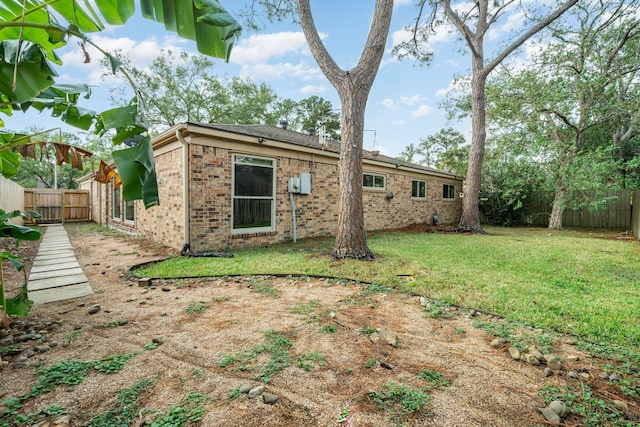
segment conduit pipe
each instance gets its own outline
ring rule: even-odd
[[[293,243],[296,243],[296,216],[294,200],[293,192],[289,192],[290,196],[291,203],[292,209],[293,232]]]
[[[183,177],[183,218],[184,238],[183,243],[189,245],[190,245],[190,196],[189,175],[190,171],[189,164],[189,142],[182,134],[182,128],[178,128],[175,133],[177,140],[181,143],[183,147],[182,151],[183,155],[183,169],[182,173]],[[186,137],[190,140],[189,136]]]

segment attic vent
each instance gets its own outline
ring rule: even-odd
[[[315,128],[313,127],[309,127],[307,130],[307,134],[311,136],[315,135]]]
[[[287,129],[288,123],[288,121],[284,119],[283,119],[279,121],[279,124],[282,129]]]

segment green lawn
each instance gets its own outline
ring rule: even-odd
[[[209,276],[244,274],[274,274],[313,275],[345,278],[391,286],[463,306],[502,315],[511,320],[581,336],[591,341],[617,345],[637,350],[640,345],[640,247],[637,243],[612,239],[596,238],[588,232],[570,231],[555,232],[550,237],[547,229],[501,228],[487,227],[488,235],[463,235],[453,234],[380,232],[369,234],[368,245],[377,257],[373,262],[350,261],[334,261],[329,255],[334,239],[316,239],[264,248],[237,251],[234,258],[174,258],[137,272],[140,276],[159,277]]]

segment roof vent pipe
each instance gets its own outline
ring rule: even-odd
[[[313,127],[309,127],[307,130],[307,134],[311,136],[315,135],[315,128]]]
[[[288,121],[284,119],[281,119],[279,122],[280,127],[283,129],[287,129],[288,123]]]

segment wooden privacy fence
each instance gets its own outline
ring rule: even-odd
[[[632,226],[636,240],[640,241],[640,191],[636,191],[632,193]]]
[[[85,190],[63,190],[41,189],[25,189],[24,194],[24,211],[30,210],[38,212],[42,217],[36,221],[40,223],[63,223],[69,221],[89,221],[89,191]]]
[[[562,222],[563,226],[570,227],[598,228],[628,230],[632,229],[632,207],[631,202],[632,190],[613,190],[602,193],[588,192],[581,192],[569,195],[569,199],[574,200],[587,198],[591,200],[607,200],[606,205],[597,211],[587,206],[576,209],[566,209],[563,215]],[[532,225],[548,226],[549,217],[551,212],[554,196],[554,192],[533,192],[530,201],[530,220]],[[636,205],[640,205],[640,201],[636,198]]]
[[[23,201],[24,193],[24,189],[19,184],[7,179],[0,175],[0,208],[6,212],[9,212],[17,210],[23,210],[24,199]],[[21,225],[23,222],[21,217],[16,217],[9,220],[13,223]]]

